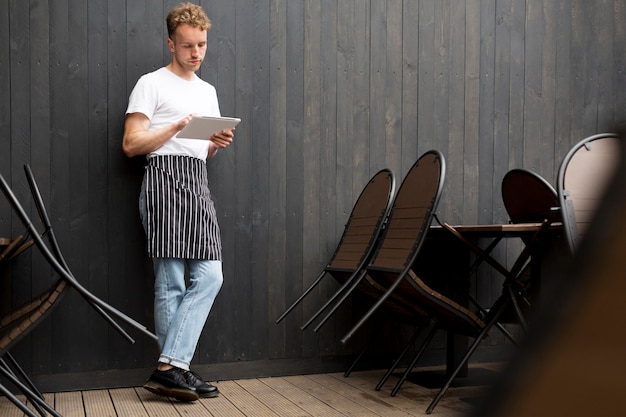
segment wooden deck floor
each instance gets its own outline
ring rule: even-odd
[[[191,403],[183,403],[154,395],[140,387],[76,392],[63,392],[46,395],[47,400],[63,417],[174,417],[178,416],[207,417],[230,417],[247,416],[251,417],[330,416],[377,416],[392,417],[426,416],[425,410],[439,388],[427,388],[407,380],[396,397],[391,397],[390,392],[398,378],[393,375],[381,391],[375,391],[374,387],[385,371],[356,372],[346,379],[341,373],[307,375],[222,381],[215,383],[222,394],[216,398],[204,399]],[[449,417],[467,415],[472,409],[472,401],[484,392],[485,386],[478,383],[470,383],[452,387],[443,398],[432,415],[438,417]],[[20,417],[24,415],[4,397],[0,397],[0,417]],[[433,373],[440,374],[440,368],[421,368],[417,374]],[[493,366],[480,364],[479,369],[493,371]],[[476,369],[472,367],[469,374],[476,374]]]

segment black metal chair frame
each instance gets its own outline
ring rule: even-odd
[[[337,290],[315,314],[305,323],[301,326],[302,330],[306,329],[330,304],[350,286],[358,273],[370,259],[383,228],[391,207],[395,193],[395,177],[392,171],[388,169],[382,169],[370,179],[360,194],[355,203],[338,245],[326,266],[308,288],[276,319],[275,323],[280,323],[322,280],[328,274],[332,276],[342,284]],[[375,202],[380,210],[373,210],[374,222],[370,219],[368,225],[364,226],[359,218],[355,218],[365,205],[371,204],[369,192],[377,180],[384,181],[385,189],[381,190],[385,195],[383,199]],[[354,266],[350,267],[340,263],[338,259],[346,248],[351,245],[355,235],[359,236],[361,249],[357,250],[350,248],[351,256],[355,261]],[[367,243],[363,244],[366,238]]]

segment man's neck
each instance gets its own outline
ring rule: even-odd
[[[191,71],[186,71],[181,67],[176,65],[172,62],[166,66],[166,70],[167,69],[174,74],[183,79],[188,81],[192,81],[195,77],[195,72]]]

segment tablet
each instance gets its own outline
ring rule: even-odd
[[[226,129],[230,129],[236,126],[241,121],[239,118],[225,117],[217,117],[195,116],[176,136],[177,138],[186,139],[192,139],[209,140],[213,133]]]

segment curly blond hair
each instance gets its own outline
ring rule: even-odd
[[[211,23],[204,10],[201,6],[188,2],[183,2],[169,11],[166,20],[168,35],[171,39],[173,37],[179,25],[185,24],[198,29],[208,31],[211,27]]]

